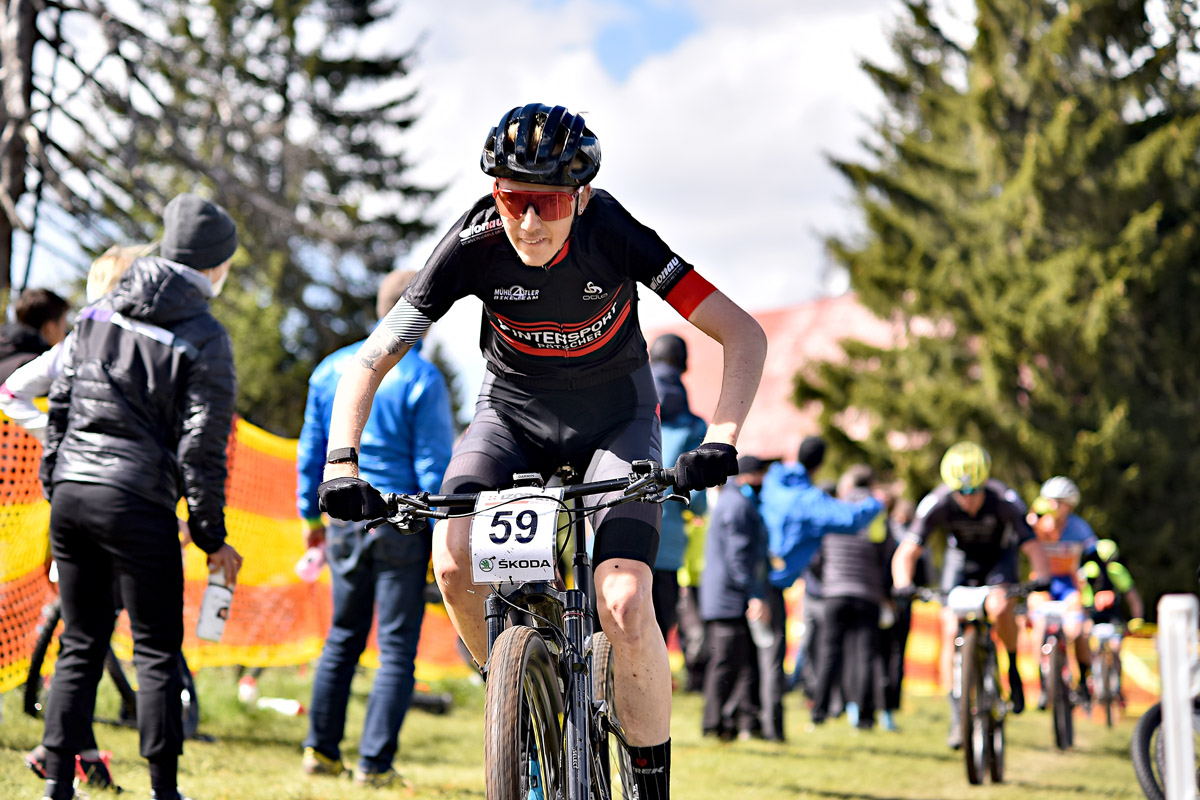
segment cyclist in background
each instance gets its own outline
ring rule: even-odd
[[[1120,628],[1124,622],[1121,603],[1122,599],[1128,604],[1130,617],[1126,626],[1128,630],[1135,631],[1142,626],[1144,614],[1144,604],[1128,570],[1119,560],[1119,549],[1117,543],[1110,539],[1097,540],[1094,548],[1085,558],[1080,570],[1082,602],[1089,615],[1084,636],[1085,642],[1093,624],[1110,623]],[[1120,655],[1121,639],[1116,637],[1111,644],[1118,657],[1116,661],[1118,681],[1120,687]],[[1119,695],[1119,701],[1123,703],[1123,695]]]
[[[1064,476],[1054,476],[1043,484],[1027,518],[1047,554],[1050,566],[1050,585],[1047,593],[1032,593],[1028,599],[1029,614],[1033,642],[1042,643],[1045,630],[1045,617],[1042,606],[1047,601],[1062,601],[1068,612],[1062,615],[1063,632],[1074,651],[1079,672],[1077,694],[1085,705],[1091,700],[1087,682],[1091,664],[1091,653],[1087,638],[1084,634],[1084,614],[1078,574],[1082,557],[1094,550],[1097,538],[1089,524],[1073,512],[1080,503],[1080,491],[1072,480]],[[1039,710],[1046,708],[1046,691],[1042,684],[1038,702]]]
[[[322,509],[339,520],[383,517],[387,509],[378,491],[358,478],[357,449],[378,383],[429,327],[459,299],[473,294],[484,302],[480,345],[489,364],[472,423],[455,448],[441,491],[464,493],[510,485],[515,472],[538,471],[546,478],[565,463],[589,481],[629,475],[632,460],[661,457],[657,399],[637,314],[637,283],[643,283],[696,327],[724,345],[721,393],[703,444],[678,456],[675,489],[681,493],[718,485],[737,471],[736,441],[761,377],[767,342],[760,326],[607,193],[590,185],[600,166],[600,142],[581,117],[559,106],[532,104],[508,110],[485,139],[480,166],[495,182],[451,228],[421,272],[343,372],[334,403],[325,480],[319,488]],[[612,642],[616,677],[616,706],[626,731],[638,797],[649,800],[669,797],[671,676],[667,650],[652,609],[652,573],[662,509],[654,503],[626,503],[595,514],[594,573],[600,624]],[[469,518],[439,522],[434,535],[434,570],[455,627],[479,664],[486,658],[485,591],[471,585]],[[646,135],[646,145],[669,153],[671,144]]]
[[[1009,679],[1013,714],[1024,710],[1024,695],[1016,657],[1018,630],[1015,614],[1016,599],[1007,595],[1007,587],[1019,580],[1018,552],[1025,554],[1037,575],[1046,576],[1050,572],[1045,553],[1026,520],[1026,510],[1017,493],[998,481],[990,480],[991,456],[978,443],[963,441],[948,448],[940,464],[942,484],[919,502],[909,533],[898,546],[892,562],[894,588],[898,597],[911,596],[914,589],[912,581],[918,560],[931,534],[940,531],[947,537],[942,576],[942,590],[948,592],[956,586],[996,585],[986,600],[986,610],[1007,653]],[[949,609],[943,609],[941,664],[942,684],[948,686],[957,620]],[[956,749],[963,744],[959,708],[951,692],[951,724],[946,744]]]

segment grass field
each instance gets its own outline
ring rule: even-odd
[[[677,693],[673,717],[673,796],[682,800],[731,800],[735,798],[829,798],[835,800],[879,800],[937,798],[1005,799],[1141,798],[1127,753],[1134,720],[1125,720],[1111,730],[1078,717],[1076,749],[1061,754],[1052,747],[1051,723],[1045,711],[1010,718],[1007,783],[972,787],[966,782],[962,756],[944,746],[948,705],[944,697],[908,700],[899,721],[901,732],[854,732],[840,719],[809,733],[800,694],[787,696],[787,743],[744,742],[722,743],[700,737],[701,697]],[[202,711],[201,730],[212,742],[188,742],[180,766],[180,787],[195,800],[336,800],[367,797],[482,798],[482,688],[461,680],[432,686],[455,695],[454,709],[443,717],[414,710],[406,720],[396,767],[410,782],[407,788],[364,790],[345,780],[307,778],[299,771],[300,747],[308,720],[244,706],[237,702],[234,671],[211,668],[196,676]],[[42,783],[22,765],[22,755],[40,741],[42,723],[20,714],[19,691],[3,696],[4,721],[0,724],[0,799],[41,798]],[[101,748],[114,751],[113,770],[127,797],[149,798],[147,763],[138,757],[136,731],[98,723],[96,732]],[[259,682],[262,694],[308,700],[311,674],[290,667],[265,671]],[[364,673],[355,680],[344,758],[353,762],[370,676]],[[97,716],[116,717],[116,700],[104,681]],[[92,798],[115,797],[111,792],[93,792]]]

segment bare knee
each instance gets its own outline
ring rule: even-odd
[[[598,612],[603,629],[616,647],[638,647],[649,632],[658,632],[651,595],[652,575],[646,565],[622,559],[616,559],[602,563],[597,569]]]
[[[471,577],[469,569],[469,554],[465,538],[457,528],[461,527],[456,520],[439,523],[435,531],[432,552],[433,573],[440,590],[448,602],[452,603],[467,592],[471,586]]]

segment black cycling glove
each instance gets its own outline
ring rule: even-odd
[[[697,448],[683,453],[679,456],[675,466],[674,488],[680,493],[705,489],[723,484],[727,478],[738,473],[737,452],[733,446],[722,443],[704,443]]]
[[[357,477],[338,477],[321,483],[318,487],[319,508],[335,519],[346,521],[360,521],[377,519],[387,517],[387,506],[381,494],[367,482]]]
[[[917,586],[911,583],[905,586],[892,586],[891,593],[892,598],[902,601],[911,601],[915,596],[917,592]]]
[[[1030,586],[1030,590],[1034,592],[1045,592],[1050,590],[1051,586],[1051,579],[1048,577],[1039,577],[1031,581]]]

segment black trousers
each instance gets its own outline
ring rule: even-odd
[[[820,640],[817,684],[812,713],[813,722],[822,722],[828,714],[833,685],[842,679],[844,659],[851,666],[849,684],[845,689],[845,702],[856,702],[859,708],[859,727],[869,727],[873,724],[875,704],[874,664],[879,614],[879,603],[852,597],[826,597],[825,620]]]
[[[680,587],[680,594],[677,610],[679,639],[684,658],[686,673],[685,690],[689,692],[702,692],[705,674],[708,661],[708,649],[704,622],[699,616],[699,587],[695,586]]]
[[[67,482],[56,484],[52,497],[50,527],[51,551],[57,563],[64,630],[45,716],[44,747],[72,754],[95,745],[90,735],[97,688],[115,621],[114,580],[130,618],[138,680],[137,711],[141,755],[152,760],[182,753],[181,681],[176,662],[183,638],[183,571],[175,512],[122,490],[97,484]]]
[[[679,597],[679,587],[676,570],[671,570],[653,570],[652,600],[657,622],[665,642],[668,638],[669,632],[677,623],[677,608]]]
[[[879,631],[882,695],[882,709],[888,711],[899,710],[902,694],[902,684],[904,676],[904,654],[911,627],[912,615],[910,602],[897,602],[895,610],[895,621],[892,627]]]
[[[757,668],[755,650],[745,618],[706,621],[706,632],[709,645],[709,661],[705,678],[702,731],[731,737],[740,731],[755,731],[759,724],[759,715],[756,678]]]
[[[783,591],[768,584],[764,600],[770,611],[770,624],[775,637],[771,646],[757,650],[760,676],[760,696],[762,731],[766,739],[780,741],[784,740],[784,695],[787,690],[787,678],[784,665],[787,646],[786,637],[786,604]]]

